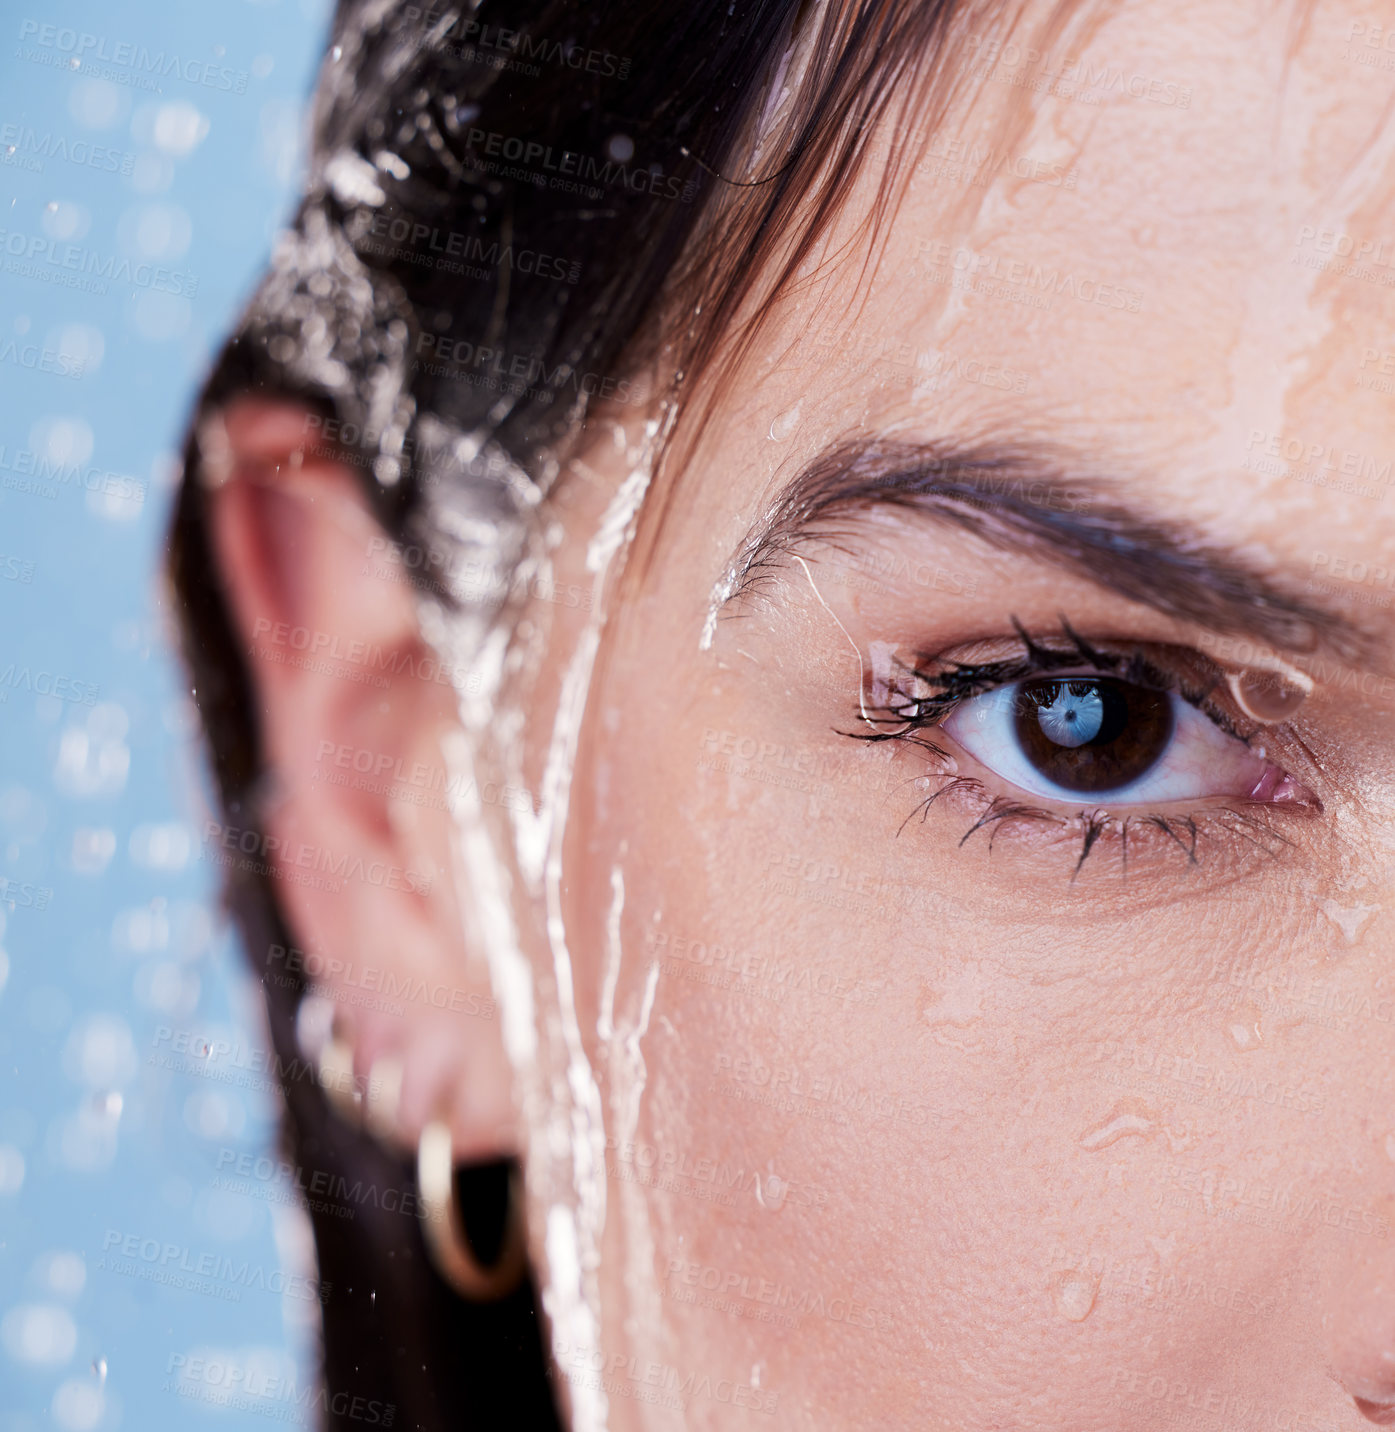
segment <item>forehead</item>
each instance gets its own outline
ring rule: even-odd
[[[936,123],[911,136],[889,125],[821,250],[829,261],[778,307],[758,346],[758,380],[736,384],[718,446],[741,447],[740,462],[705,465],[700,488],[746,518],[801,459],[846,432],[1040,437],[1085,452],[1140,505],[1183,510],[1189,520],[1309,571],[1317,555],[1395,564],[1395,440],[1395,142],[1389,113],[1395,100],[1395,19],[1366,4],[1315,4],[1299,13],[1272,0],[1176,3],[1089,4],[1059,40],[1038,37],[1048,6],[1029,7],[1012,33],[970,20],[957,36],[961,91]],[[865,225],[893,147],[909,151],[904,188],[870,246]]]

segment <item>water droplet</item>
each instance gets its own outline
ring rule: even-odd
[[[769,438],[774,441],[784,441],[794,430],[799,421],[801,413],[801,405],[797,403],[794,407],[778,415],[772,420],[769,430]]]
[[[1097,1151],[1107,1148],[1121,1139],[1130,1135],[1149,1139],[1157,1132],[1156,1115],[1138,1100],[1126,1098],[1117,1103],[1105,1119],[1084,1132],[1079,1139],[1080,1146],[1088,1151]]]
[[[120,1119],[124,1106],[123,1096],[120,1091],[110,1090],[103,1093],[93,1093],[90,1102],[92,1112],[99,1117],[114,1121]]]
[[[343,51],[342,46],[336,44],[332,48],[330,53],[333,61],[338,62],[342,57]]]
[[[1194,1127],[1189,1123],[1183,1123],[1175,1126],[1171,1125],[1164,1125],[1162,1131],[1172,1153],[1182,1152],[1192,1147],[1196,1137]]]
[[[1292,716],[1311,693],[1314,683],[1310,677],[1293,667],[1283,672],[1262,668],[1250,668],[1242,671],[1229,673],[1228,683],[1234,697],[1243,710],[1254,719],[1269,724],[1280,722]]]
[[[983,1041],[976,1031],[983,1017],[983,996],[987,981],[980,962],[964,961],[947,971],[937,985],[922,985],[918,1001],[918,1012],[933,1031],[936,1042],[968,1052],[977,1052],[983,1048]]]
[[[1260,1047],[1264,1042],[1259,1013],[1251,1007],[1247,1006],[1233,1012],[1227,1019],[1226,1032],[1231,1042],[1238,1051],[1249,1052]]]
[[[1355,944],[1366,924],[1380,909],[1379,905],[1358,904],[1351,907],[1346,907],[1331,899],[1324,899],[1318,904],[1321,911],[1342,934],[1348,946]]]
[[[94,1359],[91,1365],[91,1370],[100,1383],[104,1384],[107,1376],[108,1365],[107,1360],[103,1357],[99,1357]]]
[[[757,1173],[754,1182],[754,1190],[758,1204],[769,1211],[778,1211],[784,1206],[789,1186],[787,1181],[772,1173],[763,1175]]]
[[[1074,1322],[1082,1322],[1089,1316],[1095,1304],[1099,1283],[1098,1278],[1085,1270],[1071,1270],[1057,1275],[1052,1281],[1052,1298],[1056,1311],[1062,1316]]]
[[[1177,1236],[1174,1231],[1165,1237],[1154,1235],[1148,1235],[1147,1240],[1161,1261],[1165,1263],[1171,1260],[1176,1250]]]

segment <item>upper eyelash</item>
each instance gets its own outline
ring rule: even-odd
[[[859,713],[865,725],[895,727],[891,729],[842,731],[838,733],[868,742],[906,740],[944,759],[950,754],[925,733],[942,723],[966,700],[1038,675],[1085,666],[1101,674],[1160,691],[1174,692],[1206,715],[1220,730],[1249,746],[1260,727],[1243,731],[1229,711],[1209,698],[1225,681],[1219,669],[1201,686],[1191,682],[1179,671],[1162,666],[1137,647],[1122,652],[1099,648],[1080,635],[1063,615],[1059,618],[1065,646],[1052,648],[1033,638],[1015,615],[1009,618],[1023,645],[1024,656],[985,663],[950,663],[942,670],[923,670],[917,665],[901,666],[907,676],[940,690],[929,695],[889,697],[879,717],[861,703]],[[1230,832],[1249,839],[1270,855],[1278,854],[1255,837],[1256,828],[1282,847],[1293,843],[1272,825],[1236,809],[1226,807],[1196,816],[1134,813],[1119,816],[1093,811],[1079,813],[1081,848],[1071,876],[1072,883],[1110,824],[1118,825],[1125,872],[1130,824],[1145,824],[1157,828],[1177,844],[1191,865],[1196,865],[1202,823],[1227,817],[1250,829]],[[988,828],[990,850],[998,822],[1010,818],[1067,821],[1061,813],[1002,796],[995,797],[959,840],[961,845],[980,829]],[[901,830],[919,810],[923,820],[936,800],[955,786],[982,783],[947,771],[945,784],[919,804],[902,823]]]
[[[1243,731],[1229,712],[1209,698],[1225,681],[1219,670],[1204,686],[1191,685],[1180,672],[1163,667],[1137,648],[1124,652],[1102,650],[1077,633],[1065,617],[1060,618],[1062,633],[1069,645],[1065,649],[1043,646],[1013,615],[1010,619],[1024,646],[1025,656],[986,663],[952,663],[944,670],[926,671],[914,666],[903,666],[906,675],[943,691],[929,696],[892,697],[882,709],[888,713],[880,718],[861,713],[869,724],[907,724],[919,729],[941,724],[961,703],[987,692],[1041,675],[1085,665],[1097,673],[1162,692],[1174,692],[1210,718],[1222,731],[1249,746],[1258,728]],[[905,731],[853,732],[841,733],[868,741],[904,738]]]

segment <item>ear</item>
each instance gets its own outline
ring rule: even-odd
[[[356,1087],[391,1087],[391,1060],[402,1061],[394,1132],[408,1144],[432,1117],[448,1120],[457,1159],[494,1158],[515,1151],[509,1074],[483,952],[463,949],[444,738],[458,726],[454,688],[421,633],[409,574],[371,511],[355,472],[319,445],[320,419],[299,406],[243,398],[224,411],[210,515],[215,558],[255,689],[264,756],[275,791],[262,813],[263,854],[300,949],[286,954],[333,1004],[336,1031],[352,1048]]]

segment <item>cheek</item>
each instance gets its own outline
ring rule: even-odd
[[[644,1009],[642,1090],[631,1063],[608,1091],[607,1104],[633,1110],[610,1152],[610,1188],[640,1186],[663,1318],[678,1345],[715,1348],[765,1364],[768,1387],[818,1386],[819,1401],[838,1408],[848,1396],[840,1369],[852,1353],[888,1368],[878,1399],[883,1417],[910,1416],[926,1377],[943,1381],[988,1327],[1010,1342],[1025,1285],[1042,1298],[1046,1323],[1067,1340],[1092,1299],[1090,1220],[1104,1211],[1042,1198],[1063,1143],[1098,1111],[1078,1108],[1064,1071],[1046,1080],[1032,1050],[1053,1037],[971,920],[950,920],[937,940],[904,887],[883,880],[874,840],[894,838],[885,816],[888,777],[881,752],[775,740],[719,691],[686,702],[646,739],[622,720],[587,749],[588,851],[578,887],[591,891],[590,1003],[621,1043]],[[616,890],[615,869],[623,871],[623,909],[614,925],[602,920],[596,892]],[[1064,1348],[1037,1328],[1031,1362],[1038,1377]],[[600,1039],[594,1044],[597,1065],[615,1068]],[[969,908],[958,891],[942,913]],[[1103,1199],[1117,1222],[1117,1189]],[[617,1247],[612,1269],[631,1266]],[[623,957],[611,964],[616,929]]]

